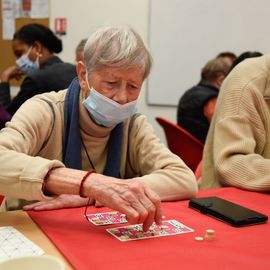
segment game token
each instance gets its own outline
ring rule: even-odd
[[[207,240],[213,240],[214,239],[214,235],[215,231],[211,229],[207,229],[205,233],[204,239]]]
[[[203,237],[197,236],[193,238],[197,241],[203,241],[205,239]]]

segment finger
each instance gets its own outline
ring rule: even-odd
[[[40,201],[27,205],[26,205],[22,208],[25,210],[29,210],[34,209],[32,208],[45,204],[43,203],[48,203],[49,200],[52,200],[51,199],[44,201]]]
[[[152,190],[148,187],[145,187],[145,192],[148,197],[155,206],[155,215],[154,219],[157,224],[160,225],[162,224],[162,214],[161,201],[159,196]]]
[[[111,196],[111,200],[109,203],[105,202],[103,202],[103,205],[111,208],[124,214],[125,214],[127,221],[132,224],[137,224],[138,222],[139,214],[134,208],[129,205],[131,204],[125,201],[125,200],[118,196]]]
[[[132,224],[137,224],[144,223],[144,222],[148,215],[148,211],[147,210],[141,202],[142,201],[146,198],[142,198],[145,197],[144,192],[141,191],[144,190],[135,185],[133,186],[132,186],[119,196],[125,201],[125,203],[126,205],[135,210],[136,214],[133,218],[132,222],[134,223]]]
[[[38,203],[35,203],[23,206],[23,210],[32,210],[35,206],[39,205],[39,201]]]
[[[143,223],[143,231],[147,231],[153,223],[154,221],[156,211],[155,206],[145,195],[144,197],[140,198],[140,200],[142,204],[146,210],[147,211],[147,215],[142,223]]]
[[[60,201],[54,200],[52,201],[42,201],[23,207],[24,210],[33,210],[37,211],[46,210],[58,209],[62,207],[63,205]]]

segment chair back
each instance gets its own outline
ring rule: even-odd
[[[183,128],[176,124],[162,117],[156,117],[156,121],[163,127],[167,141],[168,147],[172,152],[180,157],[186,164],[194,173],[202,157],[203,149],[204,145],[200,141],[187,131]]]

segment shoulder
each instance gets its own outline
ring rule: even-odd
[[[55,56],[53,56],[53,57],[49,59],[42,65],[41,65],[40,69],[36,70],[36,71],[29,75],[29,77],[35,81],[39,81],[45,79],[49,79],[47,78],[53,79],[59,75],[60,75],[64,74],[69,77],[71,73],[75,78],[76,74],[76,66],[72,64],[63,62],[59,57]],[[66,73],[67,73],[69,74],[65,74]]]
[[[66,90],[61,90],[63,91],[55,92],[50,92],[42,94],[37,95],[25,101],[20,107],[16,113],[16,115],[22,114],[25,115],[29,115],[29,117],[34,118],[39,118],[39,117],[43,118],[47,116],[48,116],[48,112],[53,112],[58,114],[58,113],[62,114],[66,92]]]
[[[57,106],[62,106],[64,103],[65,98],[67,91],[67,89],[56,92],[54,91],[37,95],[28,101],[30,102],[34,102],[38,101],[42,102],[46,101],[45,102],[53,104]]]
[[[68,63],[59,62],[45,67],[42,69],[37,70],[37,71],[30,75],[28,76],[35,81],[39,81],[41,80],[51,78],[49,77],[54,76],[53,78],[58,75],[63,76],[64,73],[66,77],[67,76],[71,76],[72,78],[76,77],[77,73],[76,72],[76,66],[72,64]]]
[[[250,89],[250,84],[254,90],[256,87],[263,88],[267,86],[268,77],[270,72],[270,54],[263,56],[254,58],[250,58],[243,61],[234,68],[227,77],[224,81],[222,88],[227,88],[232,92],[238,91],[242,92],[243,90]]]
[[[152,126],[148,121],[146,116],[142,114],[138,113],[135,114],[129,118],[128,123],[128,132],[130,137],[134,138],[139,136],[140,138],[141,136],[143,137],[148,134],[148,135],[153,133],[154,135],[154,130]]]
[[[179,107],[185,107],[192,106],[192,108],[195,104],[196,106],[205,104],[208,101],[213,98],[215,98],[218,96],[219,90],[214,87],[209,86],[200,84],[198,84],[185,92],[183,96],[181,98],[179,102]]]
[[[253,103],[257,100],[263,100],[264,95],[270,95],[270,82],[269,78],[270,70],[270,55],[266,55],[260,57],[252,58],[244,60],[233,69],[224,81],[221,88],[219,96],[219,101],[225,102],[230,106],[235,108],[234,110],[238,109],[242,105],[252,105],[248,103]]]

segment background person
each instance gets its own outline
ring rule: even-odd
[[[9,114],[13,115],[24,102],[35,95],[38,94],[51,91],[57,91],[67,88],[74,77],[76,77],[76,69],[74,65],[67,63],[63,63],[61,59],[54,54],[62,52],[62,43],[47,26],[39,24],[29,24],[20,28],[14,35],[12,43],[12,47],[14,54],[17,58],[16,65],[9,67],[2,72],[0,80],[0,100]],[[18,93],[11,101],[10,94],[10,79],[17,78],[23,74],[26,76],[23,81]]]
[[[77,46],[75,51],[76,59],[75,58],[76,62],[77,64],[79,61],[83,61],[83,57],[84,47],[87,41],[87,39],[82,39]]]
[[[237,65],[244,60],[248,58],[258,57],[264,55],[260,52],[256,51],[247,51],[242,53],[235,59],[235,60],[232,65],[230,70],[231,70]]]
[[[208,131],[209,125],[215,109],[216,102],[220,87],[231,66],[222,58],[216,58],[206,63],[201,72],[201,79],[199,83],[190,89],[186,91],[180,99],[178,104],[177,113],[177,123],[182,127],[188,131],[194,136],[204,143]]]
[[[224,59],[230,66],[232,66],[237,57],[238,56],[234,53],[229,51],[223,51],[225,52],[220,52],[216,57],[216,58],[220,58],[220,57]]]
[[[42,94],[25,102],[0,134],[0,193],[8,197],[4,206],[8,209],[17,209],[33,200],[47,200],[46,194],[63,195],[45,202],[34,204],[31,209],[39,209],[81,206],[87,203],[88,199],[79,197],[79,194],[125,214],[131,223],[143,223],[146,231],[154,220],[159,224],[162,216],[160,200],[167,201],[186,199],[194,196],[197,191],[197,183],[192,172],[179,157],[171,153],[154,134],[153,129],[144,116],[135,114],[137,101],[143,82],[150,72],[151,64],[151,57],[139,35],[129,27],[106,27],[99,30],[89,38],[84,50],[84,61],[77,64],[78,79],[74,79],[68,90]],[[21,198],[28,201],[17,200],[11,198]]]
[[[224,82],[220,91],[217,107],[210,127],[203,153],[203,159],[201,188],[211,188],[225,186],[232,186],[248,190],[262,192],[270,192],[270,164],[269,160],[270,152],[270,105],[269,101],[270,91],[269,77],[270,71],[270,55],[264,56],[247,59],[238,64],[230,73]]]

